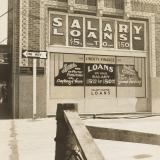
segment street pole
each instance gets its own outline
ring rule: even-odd
[[[33,91],[33,105],[32,114],[32,118],[35,119],[37,115],[37,94],[36,89],[37,91],[36,87],[37,89],[36,85],[37,86],[36,80],[37,76],[37,59],[47,59],[47,52],[45,51],[30,51],[24,50],[22,53],[22,57],[27,58],[32,58],[33,60],[33,85],[32,89],[33,87],[32,93]]]
[[[36,117],[37,110],[35,109],[37,109],[36,98],[37,94],[36,93],[36,83],[37,71],[36,67],[37,59],[35,58],[33,58],[33,119],[37,118]]]

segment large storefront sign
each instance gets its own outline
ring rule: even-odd
[[[145,50],[145,22],[139,21],[129,21],[105,18],[99,18],[91,16],[83,16],[79,15],[71,16],[67,14],[50,13],[50,45],[75,46],[73,47],[83,47],[106,48],[113,48],[117,49],[134,50]]]

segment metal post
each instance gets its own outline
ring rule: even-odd
[[[33,60],[33,119],[37,118],[36,117],[36,78],[37,74],[36,65],[37,61],[35,57]]]

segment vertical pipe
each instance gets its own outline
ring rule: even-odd
[[[37,61],[35,57],[33,60],[33,119],[35,119],[36,115],[36,107],[37,109],[36,104],[36,75],[37,77],[36,65]]]

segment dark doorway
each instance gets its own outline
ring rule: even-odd
[[[10,68],[9,64],[0,64],[0,119],[5,119],[12,118],[12,111],[10,103],[10,78],[11,80],[10,75]]]

